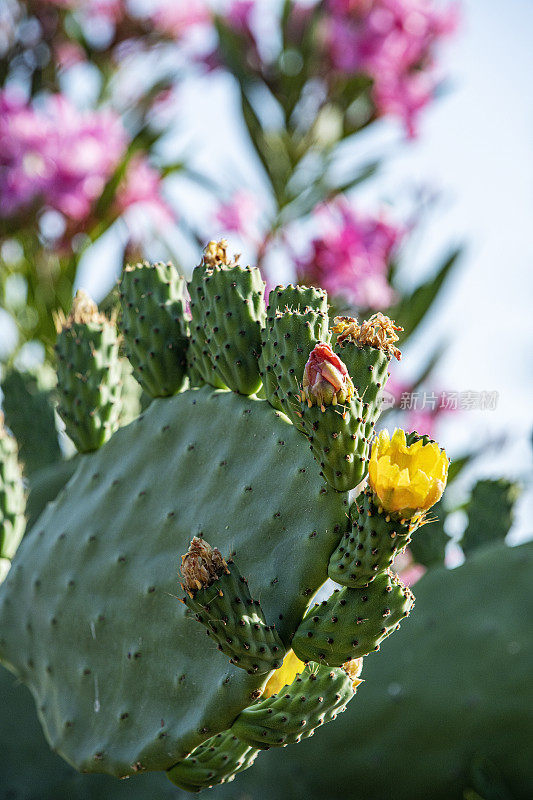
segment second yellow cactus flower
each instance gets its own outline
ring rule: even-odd
[[[421,438],[412,444],[407,445],[405,431],[396,429],[391,439],[387,430],[380,432],[373,444],[369,466],[368,480],[377,501],[387,513],[397,514],[402,518],[409,519],[429,509],[441,498],[446,484],[448,471],[448,459],[444,450],[440,449],[437,443]]]

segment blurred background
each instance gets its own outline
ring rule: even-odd
[[[401,324],[402,360],[393,362],[380,424],[435,435],[451,457],[448,489],[430,525],[398,566],[405,580],[417,581],[417,615],[385,656],[370,662],[367,686],[324,749],[325,738],[299,745],[296,756],[270,752],[233,790],[216,789],[214,797],[241,798],[290,797],[330,796],[330,755],[336,753],[340,796],[357,783],[364,798],[392,796],[385,783],[393,774],[398,798],[432,797],[495,800],[531,797],[530,706],[531,643],[527,637],[531,547],[504,548],[533,538],[531,313],[533,245],[528,226],[533,216],[533,107],[528,101],[533,70],[533,4],[524,0],[468,0],[0,0],[0,377],[4,420],[17,439],[28,493],[28,528],[74,472],[77,458],[55,411],[55,314],[68,313],[76,288],[86,289],[109,315],[117,309],[116,282],[125,262],[171,260],[188,279],[208,240],[225,236],[244,262],[259,265],[268,288],[294,281],[326,287],[333,312],[365,318],[381,310]],[[179,797],[162,775],[119,782],[101,776],[81,777],[51,754],[41,735],[29,695],[1,670],[6,711],[1,720],[0,800],[4,797]],[[135,417],[145,402],[124,358],[123,425]],[[366,732],[352,752],[352,733],[362,721]],[[389,766],[375,783],[375,764]]]
[[[53,311],[68,311],[74,289],[82,286],[109,310],[113,305],[113,286],[126,260],[173,260],[188,277],[208,239],[226,235],[245,261],[260,264],[268,286],[296,280],[325,286],[337,311],[363,316],[382,309],[404,326],[403,359],[392,372],[384,422],[438,435],[459,465],[444,527],[457,538],[466,522],[460,511],[476,478],[504,476],[522,486],[510,540],[521,541],[530,536],[531,406],[530,312],[532,247],[527,222],[532,212],[531,108],[525,102],[533,64],[530,42],[533,8],[527,0],[511,0],[503,17],[497,3],[480,0],[425,3],[394,0],[325,0],[321,3],[250,0],[176,3],[166,0],[6,0],[0,9],[0,287],[2,338],[0,349],[4,377],[16,370],[52,390]]]

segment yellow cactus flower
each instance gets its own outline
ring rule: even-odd
[[[297,674],[302,672],[305,668],[305,664],[295,655],[293,650],[289,650],[285,656],[281,667],[275,671],[266,684],[262,697],[267,698],[279,692],[284,686],[292,684]]]
[[[444,450],[440,449],[437,443],[423,437],[408,446],[404,430],[396,429],[391,439],[387,430],[382,431],[373,443],[369,467],[369,484],[373,491],[377,501],[387,513],[397,513],[401,518],[408,519],[429,509],[441,498],[446,484],[448,471],[448,459]]]

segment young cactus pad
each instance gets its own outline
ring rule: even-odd
[[[232,553],[255,598],[259,598],[266,619],[287,646],[315,590],[326,579],[328,558],[347,527],[347,497],[323,483],[304,437],[266,402],[206,387],[155,401],[137,421],[119,430],[102,449],[82,459],[66,491],[49,505],[19,549],[16,562],[0,590],[0,658],[30,688],[36,700],[48,740],[57,751],[79,770],[124,776],[139,770],[168,770],[209,737],[228,728],[269,676],[250,675],[229,663],[177,596],[179,555],[186,552],[192,535],[200,535],[228,556]]]
[[[74,299],[70,316],[65,320],[58,319],[58,335],[56,345],[58,380],[57,390],[59,398],[58,412],[65,424],[66,431],[80,452],[94,451],[107,441],[119,426],[120,409],[121,377],[118,336],[115,324],[99,313],[96,305],[84,291],[79,290]]]

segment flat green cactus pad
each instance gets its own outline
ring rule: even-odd
[[[176,800],[176,791],[164,774],[150,773],[123,781],[104,775],[83,775],[77,772],[51,750],[45,740],[36,715],[35,705],[29,692],[6,670],[0,667],[0,745],[2,754],[0,760],[0,800]]]
[[[324,485],[305,439],[266,402],[206,387],[154,402],[136,421],[118,431],[98,452],[84,456],[68,486],[44,512],[22,544],[0,593],[0,659],[32,689],[49,743],[78,770],[124,776],[138,771],[169,769],[205,739],[228,728],[269,675],[251,676],[230,664],[178,599],[178,564],[193,535],[202,535],[226,555],[234,554],[268,620],[288,644],[315,590],[326,578],[328,559],[346,528],[347,496]]]

